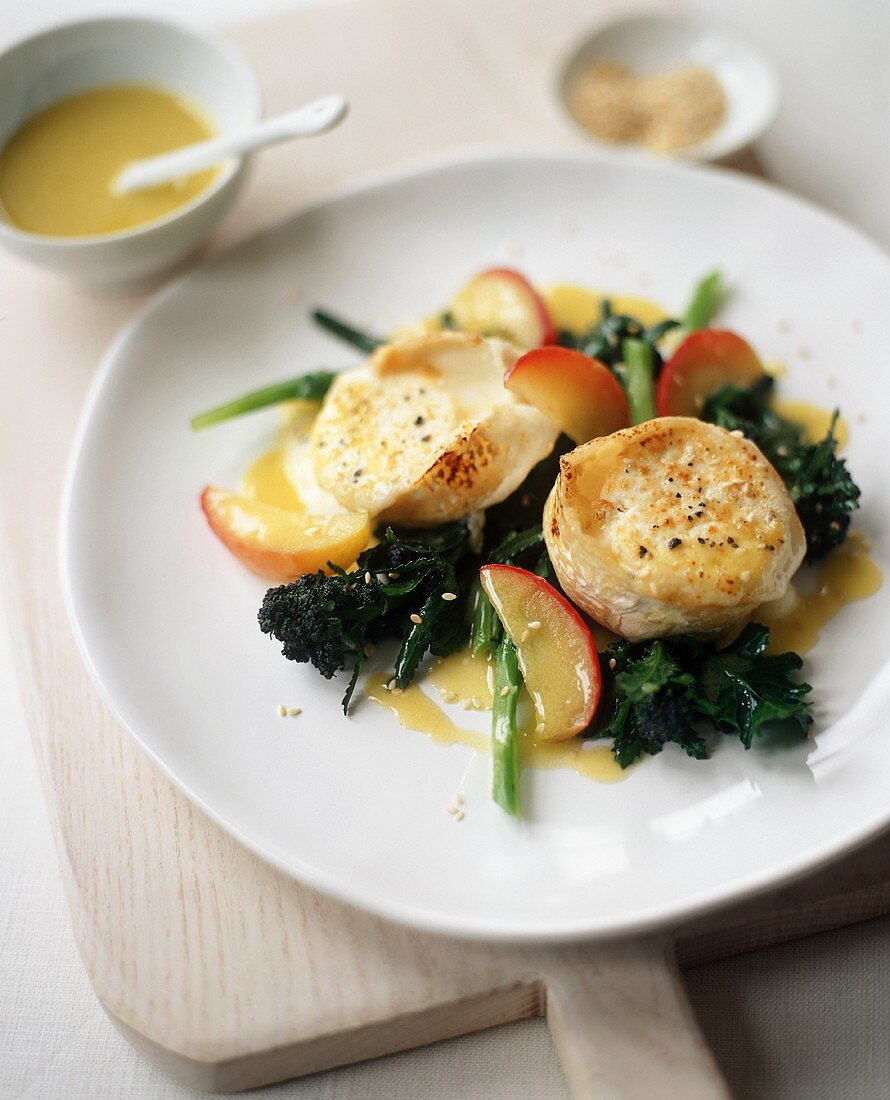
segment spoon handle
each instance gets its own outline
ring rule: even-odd
[[[121,172],[114,185],[115,194],[123,194],[156,186],[206,170],[233,156],[238,156],[292,138],[316,135],[330,129],[342,120],[348,108],[347,102],[342,96],[330,95],[313,101],[289,113],[275,117],[248,129],[225,134],[215,138],[130,164]]]

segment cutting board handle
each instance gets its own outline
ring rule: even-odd
[[[617,942],[556,949],[544,958],[548,1024],[574,1100],[658,1100],[663,1097],[681,1097],[685,1100],[727,1100],[729,1091],[704,1040],[684,990],[671,942],[665,935],[653,935]]]

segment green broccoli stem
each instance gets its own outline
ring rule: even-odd
[[[354,326],[322,309],[315,309],[312,313],[313,321],[330,334],[349,344],[358,350],[366,354],[370,354],[380,346],[386,342],[383,338]]]
[[[522,682],[516,649],[509,637],[505,634],[496,649],[494,660],[494,693],[492,709],[492,753],[493,765],[492,794],[494,801],[508,813],[518,817],[520,813],[520,799],[519,784],[521,767],[519,737],[516,721],[517,702]]]
[[[652,419],[656,416],[654,390],[654,361],[652,347],[646,341],[633,338],[625,338],[622,343],[623,368],[620,377],[624,387],[629,409],[631,424],[638,424]]]
[[[491,655],[500,625],[493,607],[490,601],[477,580],[474,587],[473,602],[473,612],[470,631],[470,650],[473,655],[487,658]]]
[[[684,315],[682,323],[683,328],[690,333],[707,327],[719,309],[725,295],[723,275],[719,270],[715,270],[699,281],[694,290]]]
[[[236,399],[215,407],[193,417],[190,424],[193,430],[199,430],[241,415],[288,400],[300,399],[320,403],[324,398],[335,376],[331,371],[316,371],[286,381],[273,384],[250,392]]]

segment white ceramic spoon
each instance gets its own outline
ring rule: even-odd
[[[341,121],[348,109],[347,101],[342,96],[332,95],[317,99],[296,110],[261,123],[249,129],[228,134],[129,164],[120,174],[114,184],[115,193],[124,194],[161,185],[213,167],[227,159],[293,138],[312,136],[329,130]]]

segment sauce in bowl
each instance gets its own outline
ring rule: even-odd
[[[152,222],[187,204],[212,183],[219,169],[207,170],[177,182],[125,195],[114,194],[113,183],[126,164],[215,136],[215,127],[198,105],[170,91],[137,85],[118,85],[89,90],[55,103],[30,118],[15,132],[0,153],[0,204],[7,222],[29,232],[51,236],[76,237],[116,233]]]

